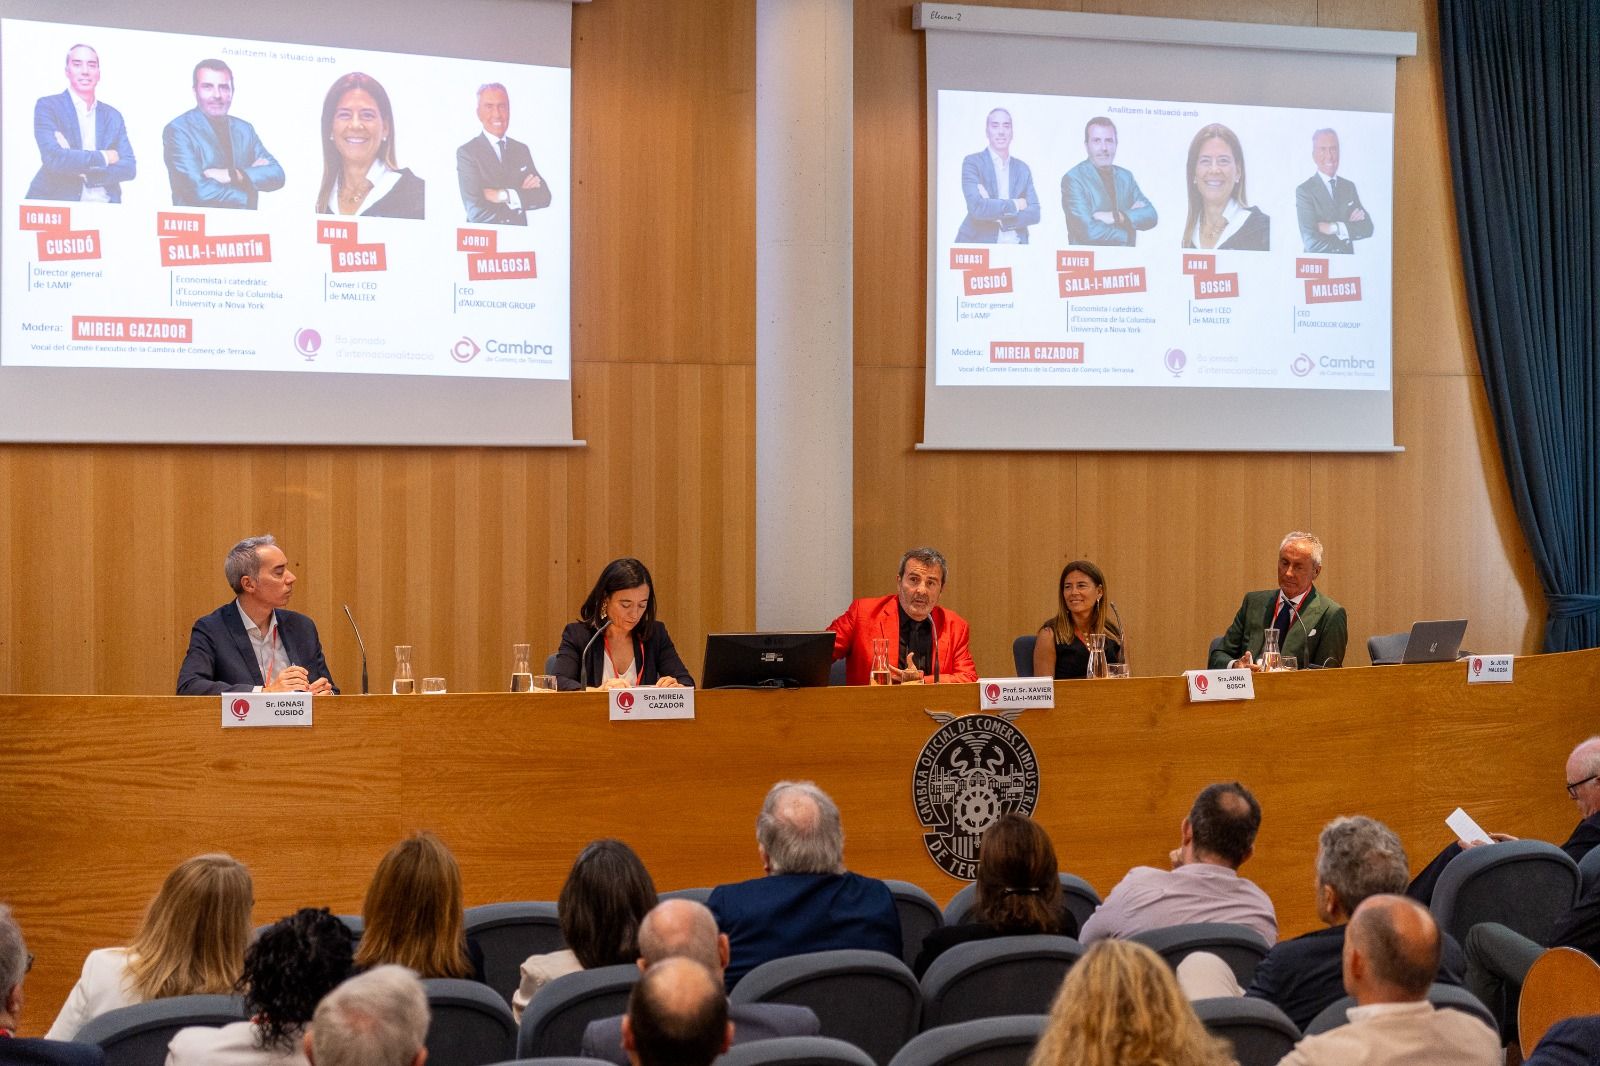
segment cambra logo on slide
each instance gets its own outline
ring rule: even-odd
[[[451,355],[454,360],[460,363],[468,363],[482,350],[478,344],[469,337],[464,336],[451,348]]]
[[[294,339],[294,346],[297,352],[308,361],[314,360],[320,349],[322,342],[319,332],[314,329],[302,328],[296,332]]]
[[[1186,366],[1187,356],[1183,350],[1176,348],[1169,348],[1165,353],[1163,360],[1165,368],[1175,377],[1181,376]]]
[[[1307,377],[1315,367],[1315,362],[1307,355],[1301,352],[1290,364],[1291,373],[1299,377]]]
[[[634,703],[634,697],[630,692],[624,691],[617,695],[617,704],[618,708],[625,712],[631,710]]]
[[[250,706],[248,701],[242,698],[232,701],[230,708],[231,713],[238,719],[242,721],[248,717]]]

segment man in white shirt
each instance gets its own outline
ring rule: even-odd
[[[1124,877],[1083,925],[1078,938],[1085,944],[1108,937],[1125,937],[1148,930],[1199,922],[1225,922],[1249,926],[1269,947],[1277,941],[1277,925],[1273,903],[1263,890],[1238,874],[1238,869],[1251,855],[1262,816],[1258,802],[1240,782],[1214,783],[1201,791],[1181,825],[1181,845],[1171,853],[1172,870],[1136,866]]]
[[[1351,1063],[1379,1066],[1500,1066],[1504,1056],[1497,1035],[1482,1021],[1462,1011],[1436,1008],[1426,999],[1440,960],[1440,935],[1430,912],[1409,898],[1393,895],[1376,895],[1359,904],[1347,930],[1343,952],[1343,978],[1346,989],[1359,1004],[1348,1011],[1348,1024],[1304,1039],[1282,1060],[1279,1066],[1346,1066]]]
[[[101,75],[98,51],[83,43],[70,48],[66,60],[67,90],[57,95],[37,99],[34,112],[34,131],[42,163],[25,196],[29,199],[120,203],[121,183],[135,178],[136,162],[120,112],[96,98]]]

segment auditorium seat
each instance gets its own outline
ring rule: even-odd
[[[494,903],[470,907],[465,910],[465,934],[477,943],[483,954],[485,982],[509,1004],[520,982],[520,966],[527,958],[560,950],[564,946],[555,903],[548,901]]]
[[[828,683],[830,687],[841,687],[847,685],[847,659],[839,659],[831,662],[829,672],[829,679]]]
[[[1209,644],[1206,659],[1206,664],[1209,668],[1210,656],[1221,649],[1225,638],[1225,634],[1221,634],[1213,638]]]
[[[1389,665],[1402,663],[1410,635],[1409,630],[1405,632],[1372,636],[1366,641],[1369,658],[1372,665]]]
[[[1248,988],[1258,965],[1268,950],[1260,935],[1249,927],[1231,923],[1190,923],[1135,933],[1127,938],[1151,948],[1175,969],[1186,956],[1197,951],[1205,951],[1217,956],[1227,963],[1242,987]]]
[[[590,1022],[623,1014],[632,988],[640,976],[637,965],[629,963],[566,974],[551,981],[537,993],[523,1013],[516,1040],[516,1055],[519,1059],[556,1056],[575,1056],[580,1054],[584,1030]]]
[[[1600,878],[1600,846],[1590,850],[1578,864],[1581,880],[1581,893],[1587,893]]]
[[[865,1050],[879,1066],[885,1065],[917,1031],[921,1015],[922,992],[906,963],[886,953],[868,950],[846,949],[811,953],[772,960],[758,966],[740,980],[729,997],[731,1003],[786,1003],[810,1007],[819,1019],[821,1034],[850,1042]]]
[[[249,1018],[242,999],[236,996],[207,994],[163,998],[105,1012],[86,1023],[73,1039],[77,1043],[98,1045],[103,1049],[107,1066],[165,1066],[169,1042],[178,1030],[191,1026],[221,1026]]]
[[[1229,996],[1196,1000],[1193,1004],[1194,1011],[1211,1034],[1230,1042],[1238,1066],[1275,1066],[1300,1039],[1300,1031],[1280,1008],[1265,1000]]]
[[[1517,1004],[1518,1034],[1524,1057],[1531,1056],[1534,1048],[1554,1024],[1568,1018],[1600,1013],[1600,965],[1582,951],[1568,947],[1556,947],[1548,950],[1537,959],[1524,978]]]
[[[910,882],[895,880],[885,880],[884,884],[888,887],[893,897],[900,921],[903,949],[903,959],[908,966],[913,964],[921,950],[923,942],[928,934],[944,925],[943,914],[936,902],[924,889]]]
[[[1466,849],[1449,862],[1439,878],[1429,907],[1441,930],[1463,943],[1471,926],[1484,922],[1498,922],[1541,944],[1548,943],[1557,920],[1571,908],[1578,898],[1581,880],[1577,865],[1564,851],[1552,844],[1535,840],[1515,840]]]
[[[526,1066],[530,1063],[536,1063],[540,1066],[612,1066],[608,1060],[595,1059],[579,1056],[550,1056],[541,1058],[528,1060],[522,1059],[508,1059],[486,1066]]]
[[[514,1052],[517,1029],[509,1007],[503,998],[491,988],[472,980],[448,978],[422,980],[431,1015],[426,1042],[428,1061],[456,1066],[478,1066],[503,1060]]]
[[[1064,872],[1059,874],[1065,908],[1074,916],[1080,928],[1100,904],[1101,899],[1095,889],[1084,878]],[[944,907],[944,925],[951,926],[967,922],[976,902],[976,884],[967,884]]]
[[[679,899],[686,899],[703,904],[707,903],[713,890],[709,887],[692,887],[662,892],[658,893],[658,900]]]
[[[1435,1007],[1459,1010],[1478,1018],[1492,1029],[1496,1029],[1497,1024],[1487,1007],[1470,992],[1460,987],[1435,982],[1431,987],[1427,998]],[[1348,995],[1327,1006],[1309,1023],[1304,1032],[1305,1036],[1317,1035],[1348,1023],[1347,1010],[1356,1005],[1354,997]]]
[[[922,1030],[985,1018],[1022,1014],[1047,1014],[1066,974],[1085,951],[1077,940],[1062,936],[1030,935],[1000,937],[955,945],[935,959],[920,982],[923,995]]]
[[[1045,1014],[981,1018],[926,1030],[910,1041],[892,1060],[891,1066],[1026,1066],[1034,1048],[1047,1023]]]
[[[1033,664],[1033,652],[1036,638],[1036,634],[1025,634],[1014,639],[1012,646],[1014,665],[1017,677],[1029,677],[1034,675]]]
[[[876,1066],[870,1056],[860,1048],[843,1040],[821,1036],[797,1036],[776,1038],[735,1045],[715,1061],[715,1066]]]

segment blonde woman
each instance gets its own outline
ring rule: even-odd
[[[1031,1057],[1029,1066],[1228,1066],[1235,1063],[1228,1044],[1208,1033],[1181,991],[1169,966],[1151,949],[1131,941],[1111,939],[1094,943],[1068,974],[1053,1004],[1045,1032]]]
[[[483,981],[481,953],[465,936],[462,880],[458,864],[445,844],[432,832],[420,831],[395,845],[380,862],[369,885],[363,904],[364,929],[355,959],[358,970],[394,963],[410,968],[421,978],[468,978]]]
[[[202,993],[231,994],[240,975],[250,932],[253,886],[248,869],[226,854],[206,854],[186,860],[170,873],[148,909],[132,942],[126,947],[98,949],[88,954],[81,975],[46,1037],[53,1040],[72,1040],[85,1023],[107,1011],[155,999]]]

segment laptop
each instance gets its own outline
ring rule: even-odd
[[[1416,664],[1454,661],[1458,656],[1462,639],[1468,624],[1466,618],[1453,620],[1419,621],[1414,623],[1401,662],[1405,664]]]

